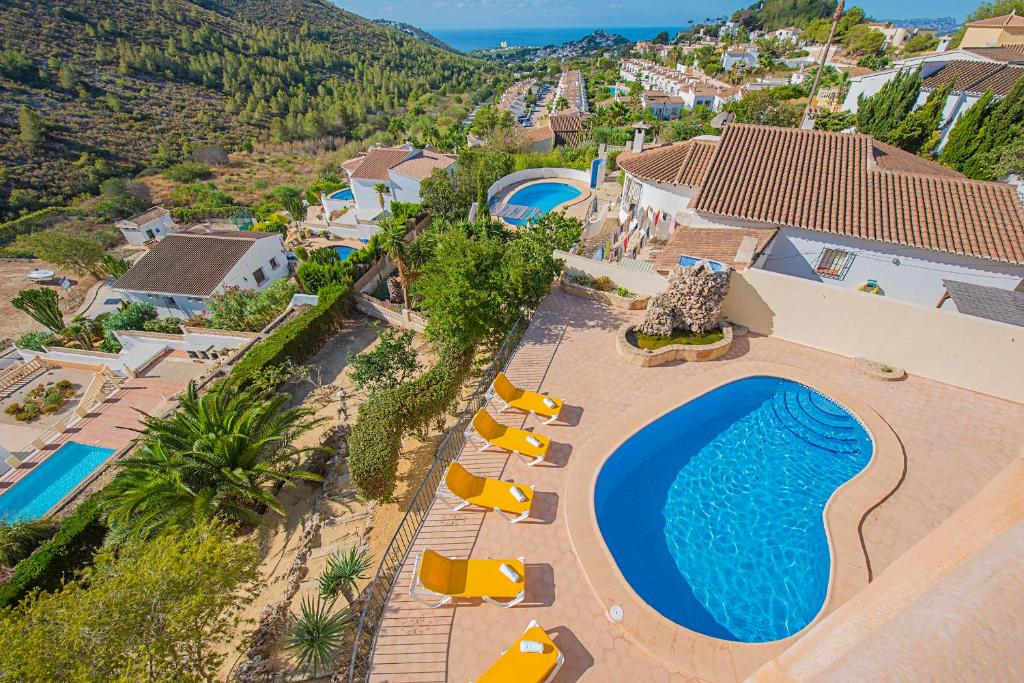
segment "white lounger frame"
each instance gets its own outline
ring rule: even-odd
[[[419,575],[419,571],[423,553],[421,552],[417,557],[414,566],[414,570],[408,593],[414,599],[432,609],[439,607],[452,601],[452,596],[431,591],[422,586]],[[503,608],[511,608],[523,601],[525,597],[525,585],[524,589],[509,601],[504,602],[485,596],[480,597],[485,602]],[[525,559],[519,556],[519,561],[525,564]]]
[[[557,675],[564,663],[564,654],[560,648],[556,660],[556,665],[548,677],[546,677],[542,683],[551,683]],[[524,630],[524,634],[532,628],[536,627],[540,628],[539,623],[535,620],[531,620],[527,627]],[[501,650],[500,654],[503,655],[508,651],[508,647]],[[472,680],[468,683],[474,683]]]
[[[491,448],[498,450],[503,450],[494,445],[477,433],[471,421],[469,426],[465,432],[468,440],[477,442],[481,444],[477,450],[478,453],[483,452]],[[522,462],[528,466],[533,466],[545,460],[546,454],[532,458],[528,458],[515,449],[510,451],[519,458]]]

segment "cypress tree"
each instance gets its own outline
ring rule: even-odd
[[[977,151],[981,129],[990,112],[991,103],[994,97],[993,91],[989,89],[965,112],[956,121],[939,156],[939,163],[963,172],[966,163]]]
[[[942,123],[942,115],[945,105],[953,86],[952,80],[932,91],[923,106],[907,115],[896,129],[892,131],[888,137],[887,141],[907,151],[914,153],[929,152],[931,149],[925,149],[926,143],[930,143],[932,148],[937,142],[937,133]]]
[[[41,119],[37,113],[26,105],[21,105],[18,112],[19,124],[19,138],[24,144],[35,147],[41,144],[45,137],[45,127]]]
[[[885,84],[876,95],[868,98],[859,98],[857,121],[858,132],[870,134],[878,139],[886,139],[900,124],[912,110],[920,94],[921,82],[919,70],[903,71],[897,74],[895,78]]]

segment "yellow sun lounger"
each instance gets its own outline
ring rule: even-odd
[[[491,508],[509,522],[515,523],[529,516],[534,494],[533,487],[503,481],[491,478],[475,476],[458,463],[452,462],[445,475],[445,482],[449,493],[441,492],[441,498],[451,505],[451,498],[458,504],[452,505],[454,510],[460,510],[470,505]],[[517,491],[523,500],[517,498],[513,489]]]
[[[489,447],[508,450],[514,453],[527,464],[531,466],[543,461],[550,445],[550,441],[548,437],[521,429],[500,424],[492,418],[486,410],[482,408],[476,412],[466,433],[469,438],[475,438],[483,444],[477,451],[482,452]]]
[[[499,560],[485,559],[456,560],[445,557],[431,550],[425,550],[417,559],[408,595],[434,609],[457,598],[480,598],[488,603],[507,608],[519,603],[525,598],[525,566],[523,558]]]
[[[491,666],[475,683],[548,683],[554,679],[564,662],[564,655],[534,619],[529,624],[522,636],[494,662]],[[541,651],[523,651],[524,649]],[[527,645],[521,646],[524,641]]]
[[[549,424],[558,418],[563,406],[563,401],[559,399],[535,392],[518,388],[511,382],[503,372],[499,372],[493,382],[487,397],[499,403],[499,412],[512,408],[533,414],[539,420],[544,424]]]

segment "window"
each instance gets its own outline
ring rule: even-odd
[[[279,266],[279,264],[276,258],[271,258],[270,261],[270,266],[272,270],[276,270]]]
[[[816,267],[816,272],[823,277],[834,279],[843,279],[852,264],[855,253],[839,249],[831,248],[823,248]]]
[[[261,285],[262,283],[266,281],[266,277],[264,273],[262,268],[258,268],[257,270],[253,272],[253,276],[257,286]]]

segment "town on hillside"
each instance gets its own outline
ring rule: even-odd
[[[1024,563],[1024,1],[985,2],[965,15],[912,19],[938,10],[912,0],[887,19],[845,1],[763,0],[702,21],[650,0],[630,4],[636,23],[658,12],[657,26],[615,28],[607,3],[537,2],[520,30],[497,27],[493,6],[411,0],[366,19],[366,3],[258,0],[116,2],[9,0],[0,11],[0,619],[0,681],[459,682],[661,681],[1024,681]],[[461,51],[457,35],[490,47]],[[425,29],[449,21],[482,29]]]

